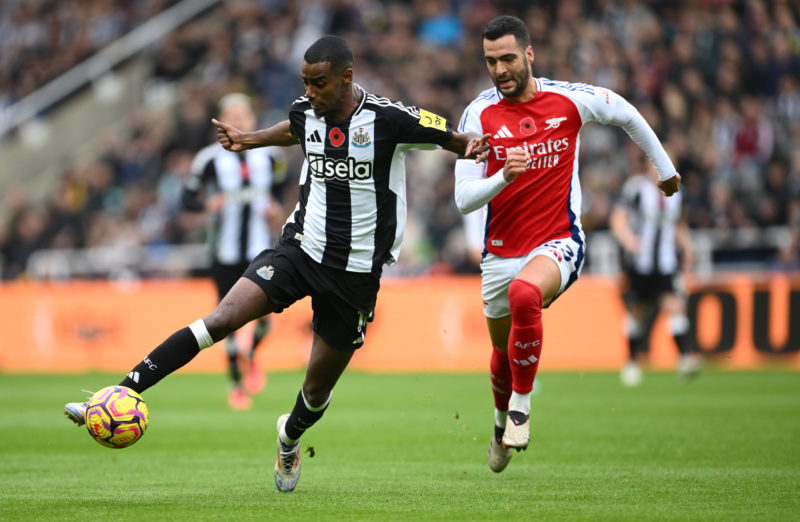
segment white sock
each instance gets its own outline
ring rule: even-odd
[[[297,443],[297,439],[290,439],[286,434],[285,430],[285,426],[284,424],[279,432],[279,438],[283,444],[290,446],[295,444]]]
[[[194,335],[197,341],[200,350],[210,347],[215,344],[202,319],[199,319],[188,326]]]
[[[517,411],[529,415],[530,411],[531,393],[523,394],[519,394],[513,390],[509,401],[509,411]]]
[[[495,408],[495,425],[501,428],[505,428],[506,424],[507,416],[507,411],[502,411]]]
[[[330,402],[332,395],[332,391],[327,399],[321,406],[315,407],[311,406],[301,389],[301,396],[303,400],[304,404],[309,411],[313,412],[317,412],[322,410],[326,408]]]

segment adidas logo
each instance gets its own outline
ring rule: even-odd
[[[323,140],[321,138],[318,130],[314,130],[314,132],[309,136],[308,137],[306,141],[308,142],[315,143],[319,143]]]
[[[513,362],[518,366],[524,367],[529,366],[536,363],[538,360],[537,356],[532,355],[525,359],[512,359]]]
[[[513,137],[513,135],[508,128],[504,125],[503,125],[493,137],[494,138],[496,139],[501,138],[509,138]]]
[[[134,371],[130,371],[132,372],[129,372],[128,377],[136,383],[140,383],[139,382],[140,375],[139,372]]]

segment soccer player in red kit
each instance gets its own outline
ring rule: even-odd
[[[489,467],[496,472],[504,470],[512,456],[511,449],[526,450],[530,439],[530,397],[543,345],[542,309],[548,306],[577,279],[585,257],[585,239],[580,220],[581,190],[578,178],[579,132],[583,124],[592,121],[622,127],[654,164],[659,175],[659,187],[668,197],[678,190],[681,179],[652,129],[634,107],[611,90],[583,84],[557,82],[532,76],[533,51],[527,29],[519,18],[503,15],[489,22],[482,33],[486,65],[495,87],[481,93],[466,109],[458,130],[489,136],[490,151],[488,161],[482,164],[461,160],[457,161],[455,198],[460,211],[465,214],[486,207],[484,250],[481,265],[484,310],[493,347],[490,368],[495,405],[495,427],[489,450]]]

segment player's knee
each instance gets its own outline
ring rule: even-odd
[[[684,314],[672,314],[670,317],[670,325],[671,331],[673,335],[680,335],[684,334],[688,332],[690,328],[690,323],[688,317]]]
[[[312,383],[304,383],[302,390],[303,398],[308,408],[313,411],[325,407],[331,398],[332,390],[326,386],[316,385]]]
[[[219,307],[202,320],[215,343],[227,337],[234,332],[239,326],[232,313],[228,313],[228,308]]]
[[[628,314],[626,321],[626,332],[629,339],[636,339],[641,338],[644,332],[644,328],[641,321],[634,317]]]
[[[512,319],[516,316],[526,316],[532,314],[541,314],[543,296],[541,290],[535,285],[529,282],[515,278],[511,283],[508,291],[509,303]]]
[[[229,357],[235,357],[238,353],[238,343],[237,343],[234,335],[230,335],[225,338],[225,348],[226,352]]]

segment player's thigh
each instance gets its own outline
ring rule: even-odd
[[[510,315],[510,308],[508,300],[508,288],[510,283],[529,260],[528,256],[509,258],[497,256],[488,252],[481,263],[481,292],[484,305],[484,315],[489,319],[499,319]]]
[[[226,336],[250,321],[271,313],[281,311],[309,293],[309,289],[300,270],[295,250],[284,245],[278,245],[275,249],[265,250],[257,256],[211,314],[206,319],[206,325],[215,341],[219,335]]]
[[[486,317],[487,325],[492,344],[498,349],[503,352],[507,352],[508,340],[510,335],[511,323],[511,315],[502,317],[494,318]]]
[[[663,286],[661,298],[661,306],[664,311],[671,314],[685,314],[687,306],[686,285],[683,276],[679,271],[673,274],[664,276]]]
[[[672,292],[664,294],[661,298],[661,309],[668,314],[686,314],[686,301],[684,296]]]
[[[567,237],[548,241],[533,250],[529,255],[529,260],[521,270],[517,277],[535,285],[543,292],[543,306],[547,307],[577,279],[581,271],[584,259],[584,250],[582,238]]]
[[[643,321],[652,315],[658,309],[658,301],[655,299],[638,299],[636,300],[630,300],[627,304],[627,309],[630,317],[639,322]]]
[[[548,256],[540,254],[534,257],[520,272],[517,276],[517,278],[528,282],[538,287],[542,293],[544,306],[548,305],[553,299],[562,289],[562,274],[557,262]]]
[[[211,314],[204,318],[204,322],[213,340],[218,341],[227,336],[248,322],[257,318],[273,312],[276,308],[260,287],[250,280],[243,277],[237,281]]]

